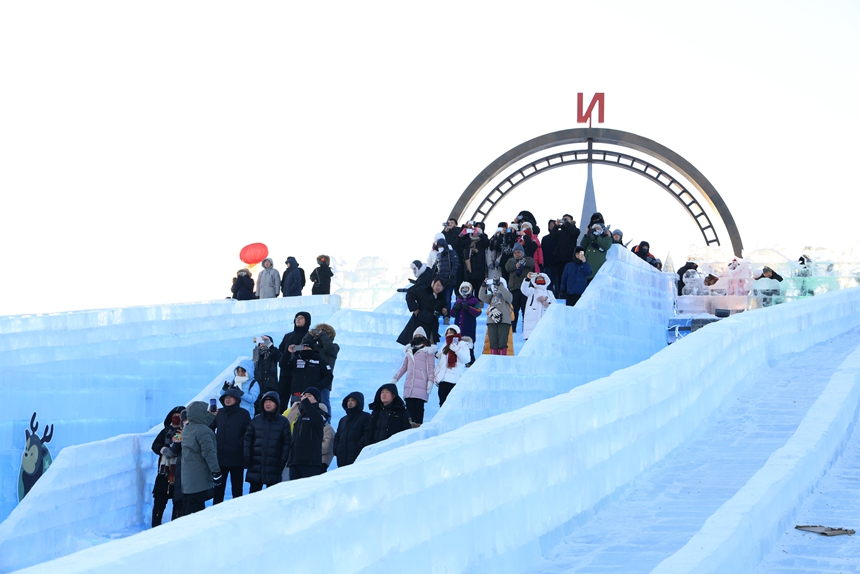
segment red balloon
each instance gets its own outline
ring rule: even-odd
[[[254,243],[244,247],[240,252],[240,259],[245,263],[249,265],[256,265],[268,257],[268,249],[266,245],[261,243]]]

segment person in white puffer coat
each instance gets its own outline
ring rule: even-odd
[[[521,290],[522,294],[526,297],[526,306],[524,316],[523,338],[527,340],[538,322],[551,304],[556,302],[555,296],[548,288],[550,284],[550,278],[544,273],[529,273],[526,280],[522,283]]]
[[[435,357],[437,346],[429,342],[425,330],[421,327],[417,327],[413,333],[413,338],[410,343],[404,346],[404,358],[400,368],[395,374],[390,382],[395,385],[405,373],[406,374],[403,396],[414,428],[423,424],[425,402],[429,400],[430,391],[435,381]]]
[[[267,258],[262,261],[263,269],[259,272],[257,283],[257,290],[256,294],[258,299],[275,298],[279,295],[281,286],[281,278],[279,272],[275,269],[271,258]]]
[[[439,360],[436,367],[435,376],[436,384],[439,388],[440,408],[444,403],[447,397],[456,384],[466,368],[466,364],[470,361],[470,354],[469,349],[474,344],[470,337],[461,336],[459,327],[451,324],[445,331],[445,346],[435,354]]]

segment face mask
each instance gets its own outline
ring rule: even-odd
[[[412,339],[411,344],[413,346],[419,346],[424,344],[426,340],[422,337],[416,337]]]
[[[438,247],[437,250],[439,254],[443,253],[445,248],[443,247]]]

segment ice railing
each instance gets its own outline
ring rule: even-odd
[[[199,571],[282,568],[283,557],[273,552],[243,553],[218,551],[227,535],[235,548],[278,547],[284,539],[337,540],[336,551],[291,554],[290,569],[303,572],[321,569],[340,573],[402,571],[420,564],[425,571],[468,572],[526,572],[564,533],[565,527],[618,493],[626,484],[700,431],[744,377],[789,354],[798,353],[860,325],[860,290],[847,290],[725,319],[662,351],[646,361],[561,395],[418,442],[315,478],[278,485],[260,493],[234,500],[162,527],[41,565],[32,572],[114,572],[119,563],[127,574],[160,568],[164,556],[178,556],[195,547],[194,565]],[[709,571],[730,571],[729,562],[749,563],[778,525],[760,523],[752,530],[745,519],[729,533],[731,540],[706,554]],[[827,429],[814,444],[814,464],[831,461],[854,420],[847,407],[826,420]],[[752,492],[750,500],[763,510],[756,515],[771,519],[788,511],[797,501],[769,490]],[[776,468],[776,485],[792,484],[792,494],[808,492],[815,475],[800,464]],[[856,401],[854,390],[844,398]],[[695,571],[683,567],[672,572]]]

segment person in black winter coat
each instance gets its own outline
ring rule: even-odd
[[[340,419],[334,439],[334,454],[337,459],[337,466],[341,467],[353,464],[362,450],[370,442],[371,424],[371,414],[364,411],[364,395],[360,392],[351,392],[342,400],[342,405],[347,415]]]
[[[560,268],[556,268],[555,251],[560,228],[555,220],[548,220],[548,233],[541,238],[541,245],[543,253],[544,263],[541,267],[541,272],[546,273],[550,280],[550,285],[549,289],[558,297],[558,284],[560,277],[560,272],[563,272],[564,264]]]
[[[434,280],[430,287],[422,287],[417,284],[409,288],[406,293],[406,300],[408,308],[412,315],[407,324],[397,339],[398,344],[405,345],[411,342],[414,332],[418,327],[422,327],[432,343],[437,343],[439,339],[439,317],[442,313],[444,303],[443,299],[444,287],[440,281]]]
[[[309,334],[304,337],[301,344],[295,347],[289,364],[291,384],[290,397],[290,404],[300,401],[307,388],[312,387],[320,389],[325,388],[329,393],[332,387],[333,375],[332,366],[322,358],[321,347],[320,343]]]
[[[312,294],[317,295],[330,294],[331,284],[331,280],[333,273],[330,267],[330,258],[326,255],[321,255],[316,258],[318,267],[311,273],[310,278],[313,284],[312,289]]]
[[[570,214],[565,214],[562,220],[557,220],[558,228],[558,233],[556,237],[556,244],[554,253],[555,263],[558,269],[562,270],[566,264],[573,261],[574,251],[579,244],[580,230],[576,225],[576,223]]]
[[[311,327],[311,316],[309,312],[299,311],[294,318],[294,330],[286,334],[283,338],[278,348],[281,354],[279,362],[280,371],[278,383],[278,391],[279,397],[284,397],[285,404],[291,393],[291,378],[290,363],[295,347],[299,346]]]
[[[153,442],[151,448],[154,453],[159,456],[158,465],[158,473],[155,480],[152,492],[153,496],[152,527],[156,527],[162,523],[163,514],[168,500],[174,499],[172,517],[173,521],[181,515],[181,506],[174,498],[175,486],[179,483],[176,474],[176,466],[181,455],[181,432],[182,428],[180,414],[186,408],[180,405],[170,410],[164,419],[164,427],[159,432]]]
[[[290,423],[281,413],[279,395],[275,392],[267,392],[262,399],[262,413],[256,416],[249,425],[244,439],[244,465],[247,469],[246,482],[250,483],[250,493],[261,491],[264,485],[268,487],[279,483],[290,454]]]
[[[487,274],[486,250],[490,243],[490,239],[483,233],[483,224],[479,222],[472,226],[468,225],[463,228],[455,243],[455,248],[464,267],[463,279],[471,284],[476,293]]]
[[[260,385],[260,389],[261,395],[270,391],[278,391],[278,367],[281,357],[281,352],[279,348],[274,346],[272,338],[267,335],[262,335],[257,338],[258,343],[253,352],[253,359],[255,371],[254,375],[255,379]]]
[[[237,277],[233,278],[233,283],[231,289],[233,296],[232,298],[242,301],[255,299],[254,288],[254,280],[251,278],[249,270],[244,268],[237,271]]]
[[[318,388],[310,387],[301,395],[300,410],[294,424],[291,441],[290,456],[288,461],[290,481],[322,474],[322,445],[324,437],[324,428],[329,415],[319,407],[320,401],[320,393]]]
[[[396,384],[387,383],[381,386],[376,393],[374,402],[370,404],[371,412],[371,429],[370,444],[374,444],[385,440],[397,433],[412,428],[410,417],[403,400],[399,395]]]
[[[304,274],[304,270],[300,268],[298,262],[294,257],[290,256],[285,262],[286,268],[282,276],[282,293],[284,297],[295,296],[301,296],[305,283]]]
[[[540,229],[536,222],[536,218],[534,216],[531,212],[527,210],[523,210],[518,214],[516,218],[516,222],[520,225],[520,229],[522,230],[522,223],[526,222],[530,223],[534,234],[539,235],[541,230]]]
[[[214,486],[214,497],[213,504],[223,503],[226,487],[227,475],[230,475],[232,498],[242,497],[244,474],[244,441],[246,432],[251,421],[249,412],[239,405],[244,392],[237,388],[230,388],[219,398],[223,408],[218,410],[211,426],[216,435],[216,450],[219,464],[222,474],[223,480]]]

